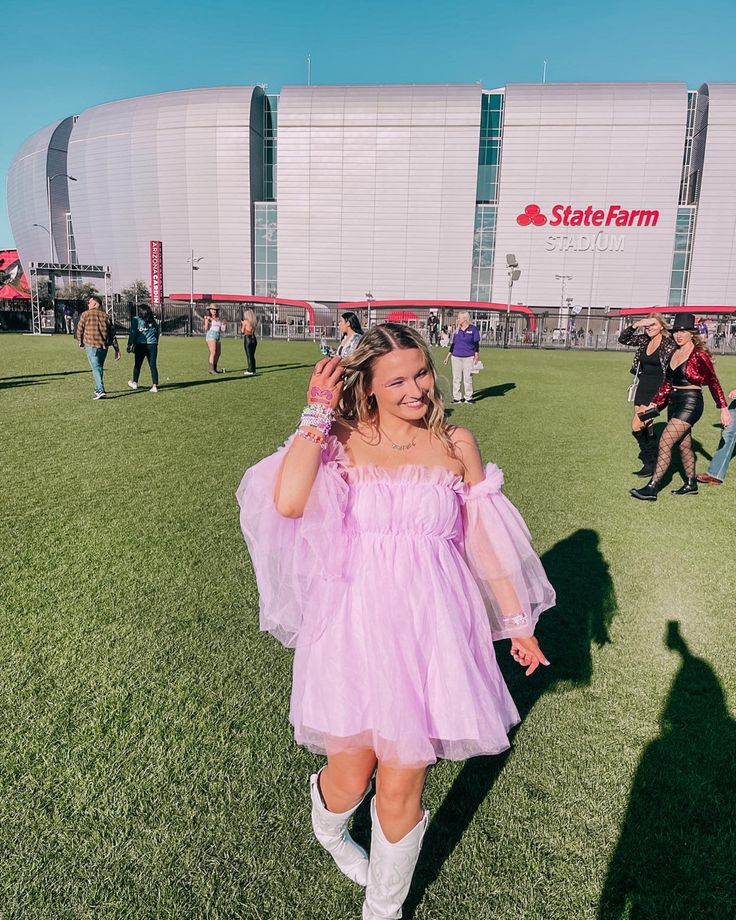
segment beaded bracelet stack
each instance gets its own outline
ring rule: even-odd
[[[322,404],[312,403],[304,408],[296,434],[306,440],[318,444],[324,449],[326,445],[326,439],[330,431],[335,414],[333,409]]]

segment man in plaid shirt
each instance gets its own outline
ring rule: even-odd
[[[80,317],[77,329],[77,335],[80,347],[85,349],[93,374],[95,390],[93,399],[97,400],[106,397],[103,379],[104,364],[109,346],[112,346],[115,352],[115,360],[120,360],[120,351],[112,320],[102,308],[102,299],[97,295],[91,295],[88,301],[88,309]]]

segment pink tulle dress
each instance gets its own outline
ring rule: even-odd
[[[483,482],[468,488],[460,477],[441,467],[406,465],[390,470],[372,466],[351,466],[340,442],[331,436],[304,514],[298,520],[282,517],[273,502],[274,481],[286,446],[246,471],[237,493],[241,523],[260,590],[260,626],[295,651],[290,716],[297,742],[318,753],[332,753],[370,748],[388,765],[415,766],[500,752],[509,746],[507,732],[520,718],[496,663],[493,640],[532,634],[538,615],[556,601],[521,515],[501,491],[504,475],[490,463]]]

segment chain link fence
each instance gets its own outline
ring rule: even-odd
[[[573,318],[561,318],[557,310],[534,309],[536,328],[532,330],[528,317],[520,314],[470,309],[471,320],[480,330],[482,347],[590,351],[631,350],[617,341],[621,331],[634,318],[607,317],[602,310],[592,309]],[[340,337],[338,323],[342,310],[335,305],[320,308],[318,317],[312,326],[302,307],[286,305],[265,301],[257,304],[196,302],[191,308],[188,302],[168,301],[156,309],[163,335],[204,336],[204,317],[209,306],[218,306],[220,319],[225,323],[224,337],[239,337],[245,309],[252,309],[256,316],[258,338],[266,339],[336,343]],[[432,345],[446,346],[457,321],[458,309],[436,308],[370,308],[370,325],[391,321],[403,322],[417,329]],[[736,354],[736,316],[708,317],[708,346],[715,354]],[[30,309],[0,309],[0,331],[28,331],[30,327]],[[136,309],[135,304],[117,305],[112,309],[118,335],[126,336]],[[63,305],[54,310],[46,310],[42,317],[42,330],[49,333],[66,332]],[[354,309],[364,329],[369,325],[368,306]],[[434,312],[440,321],[437,335],[430,334],[429,317]],[[72,320],[75,329],[78,315]]]

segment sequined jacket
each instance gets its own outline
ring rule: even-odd
[[[715,372],[714,366],[710,356],[707,352],[694,349],[684,366],[684,375],[690,383],[702,387],[707,385],[717,406],[721,408],[728,408],[724,392]],[[672,369],[668,363],[664,381],[653,398],[652,402],[659,407],[664,407],[673,388],[671,381]]]
[[[632,325],[623,330],[619,338],[619,343],[628,346],[637,347],[630,372],[636,376],[638,372],[640,364],[647,347],[651,340],[647,333],[639,331]],[[673,339],[663,334],[659,350],[659,358],[662,369],[663,378],[671,356],[677,347]]]

